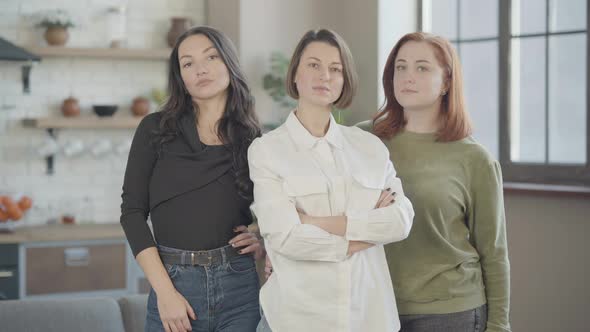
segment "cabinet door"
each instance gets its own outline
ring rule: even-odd
[[[18,299],[19,286],[18,263],[18,244],[0,244],[0,300],[14,299]]]
[[[18,270],[17,266],[0,266],[0,300],[18,299],[18,284]]]
[[[26,295],[35,295],[70,292],[75,292],[122,289],[126,289],[126,252],[125,243],[118,244],[79,246],[35,247],[26,248]]]

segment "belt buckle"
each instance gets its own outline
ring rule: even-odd
[[[212,257],[209,253],[205,253],[207,254],[208,261],[205,265],[204,263],[203,266],[210,266],[212,263]]]
[[[195,259],[195,253],[193,252],[191,252],[191,265],[193,265],[210,266],[212,263],[212,258],[214,258],[210,255],[207,256],[208,260],[209,261],[205,264],[197,264],[196,260]],[[201,255],[198,251],[197,254],[197,255]]]

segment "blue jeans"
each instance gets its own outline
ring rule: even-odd
[[[445,314],[406,315],[400,315],[401,328],[400,332],[480,332],[485,331],[487,323],[487,306],[484,305],[474,309],[461,312]]]
[[[254,332],[260,319],[258,295],[259,289],[259,283],[254,258],[250,255],[242,255],[229,260],[224,257],[222,262],[206,266],[176,265],[164,264],[176,290],[186,298],[197,316],[197,320],[188,319],[191,323],[193,332],[231,332]],[[157,296],[152,288],[148,298],[147,311],[146,332],[164,331],[157,305]],[[158,246],[159,252],[182,252],[182,250],[162,246]]]

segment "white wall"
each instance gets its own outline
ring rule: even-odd
[[[384,95],[382,85],[382,74],[389,54],[396,43],[402,36],[408,33],[413,32],[418,30],[417,21],[417,1],[409,0],[396,0],[392,1],[384,0],[379,0],[378,43],[378,73],[377,77],[378,83],[378,104],[380,108],[384,101]]]
[[[0,62],[0,192],[24,192],[32,196],[35,202],[35,208],[27,217],[26,223],[40,223],[61,213],[79,213],[97,222],[118,222],[120,211],[120,199],[122,182],[127,156],[112,153],[103,158],[94,158],[88,154],[75,158],[56,157],[55,174],[51,176],[45,175],[46,167],[45,160],[37,156],[34,151],[47,135],[44,130],[23,128],[20,120],[25,117],[59,116],[61,101],[71,95],[79,99],[83,114],[91,113],[91,105],[95,103],[114,103],[119,105],[118,115],[128,115],[131,102],[135,96],[148,94],[152,88],[166,88],[166,61],[115,60],[82,58],[43,58],[41,62],[33,68],[31,75],[31,94],[25,95],[22,91],[20,65],[12,62]],[[102,14],[113,0],[62,0],[58,1],[30,0],[25,1],[3,0],[0,4],[0,36],[19,45],[42,45],[42,30],[34,28],[29,16],[37,11],[53,8],[61,8],[69,11],[79,24],[76,28],[70,29],[70,39],[67,46],[76,47],[105,47],[109,44],[106,32],[105,19]],[[205,22],[204,1],[186,0],[161,1],[157,0],[128,0],[128,43],[131,48],[161,48],[166,46],[166,35],[170,26],[169,19],[173,16],[190,16],[197,25]],[[71,138],[81,139],[85,144],[91,144],[100,138],[107,138],[117,145],[132,138],[133,130],[64,130],[57,131],[58,140],[61,144]],[[92,202],[89,211],[83,211],[84,201]]]
[[[263,122],[279,122],[286,112],[273,103],[262,87],[262,77],[269,69],[268,59],[272,51],[280,51],[289,57],[300,38],[307,30],[322,27],[333,29],[343,37],[351,49],[360,78],[359,91],[351,107],[343,113],[347,124],[351,124],[370,118],[381,103],[380,96],[381,92],[380,75],[382,66],[390,49],[400,36],[415,29],[415,15],[408,15],[408,11],[415,10],[415,0],[371,0],[367,1],[345,0],[324,0],[320,1],[308,0],[293,1],[285,0],[250,0],[241,3],[234,0],[209,0],[210,24],[224,31],[230,31],[239,45],[241,60],[257,102],[257,111]],[[236,20],[234,15],[225,16],[218,11],[233,13],[239,10],[239,37],[235,37]]]
[[[590,233],[590,197],[564,197],[545,195],[507,194],[505,199],[509,253],[511,268],[511,321],[514,332],[534,331],[538,332],[561,331],[581,332],[588,330],[588,309],[590,305],[590,287],[588,283],[590,272],[590,243],[587,238]]]
[[[240,49],[240,12],[241,8],[240,4],[240,0],[222,0],[214,1],[205,0],[206,16],[206,24],[221,30],[225,34],[232,40],[237,48]]]
[[[279,51],[290,58],[297,42],[306,31],[321,26],[319,12],[316,6],[317,1],[307,0],[298,1],[278,0],[253,0],[248,2],[248,6],[243,6],[240,15],[240,54],[243,67],[248,78],[254,95],[256,99],[256,109],[263,123],[272,123],[281,122],[288,111],[275,104],[262,87],[262,78],[266,72],[270,70],[270,56],[273,51]]]

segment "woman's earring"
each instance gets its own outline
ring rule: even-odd
[[[447,94],[445,93],[447,93],[444,89],[441,94],[443,96]]]

